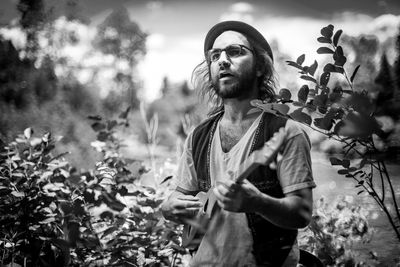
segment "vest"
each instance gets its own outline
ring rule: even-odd
[[[248,223],[253,239],[253,253],[258,266],[281,266],[287,257],[292,248],[297,236],[297,230],[284,229],[273,224],[266,220],[261,216],[254,213],[246,213]],[[197,175],[199,190],[206,192],[211,188],[210,169],[210,154],[212,141],[217,124],[224,112],[221,112],[209,118],[201,124],[194,130],[193,135],[192,154]],[[246,178],[263,193],[276,198],[283,198],[284,196],[278,179],[276,170],[272,170],[267,166],[260,166]],[[250,153],[262,147],[272,136],[276,132],[286,124],[286,119],[274,115],[269,113],[263,113],[263,116],[257,129],[252,143]]]

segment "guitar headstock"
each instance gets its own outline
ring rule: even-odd
[[[267,141],[262,148],[254,152],[254,157],[253,161],[256,163],[263,165],[268,165],[275,157],[281,148],[284,143],[286,139],[286,133],[283,127],[282,126],[272,137],[272,138]]]

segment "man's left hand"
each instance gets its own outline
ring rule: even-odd
[[[241,183],[236,183],[230,180],[222,182],[218,182],[217,186],[213,190],[218,202],[219,206],[224,209],[228,211],[235,212],[255,212],[257,205],[257,201],[262,193],[252,184],[246,179]]]

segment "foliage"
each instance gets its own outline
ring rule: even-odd
[[[132,67],[135,66],[139,57],[144,55],[146,51],[145,46],[145,41],[147,36],[139,27],[136,23],[130,20],[128,11],[125,7],[120,7],[112,12],[101,25],[98,26],[98,33],[95,41],[96,47],[106,54],[111,54],[119,58],[127,60]]]
[[[287,64],[299,70],[300,78],[308,83],[300,87],[297,96],[297,100],[292,100],[291,92],[287,89],[281,89],[277,98],[277,103],[264,103],[258,100],[251,102],[254,106],[268,112],[299,121],[310,128],[342,143],[344,152],[342,158],[331,158],[331,163],[342,167],[337,173],[355,180],[358,194],[365,193],[369,194],[384,211],[400,242],[400,210],[398,206],[398,199],[386,166],[385,161],[395,156],[387,149],[388,145],[378,149],[376,142],[389,143],[390,132],[384,132],[375,115],[374,106],[366,90],[354,88],[353,84],[361,65],[357,65],[349,76],[344,67],[347,60],[342,47],[339,42],[343,30],[334,31],[334,25],[329,25],[321,29],[321,35],[317,40],[324,45],[317,49],[317,53],[330,55],[333,61],[322,67],[322,75],[316,75],[319,62],[315,61],[309,66],[304,65],[305,55],[299,56],[296,61],[287,61]],[[330,88],[330,79],[336,76],[344,78],[347,82],[345,88],[340,85]],[[386,186],[389,187],[389,197],[386,196]],[[380,188],[375,187],[379,180]],[[394,208],[390,211],[393,204]]]
[[[138,179],[145,170],[141,163],[135,160],[123,158],[120,154],[121,142],[115,135],[117,128],[126,126],[129,108],[114,120],[104,120],[98,116],[89,116],[93,122],[91,126],[97,132],[97,140],[91,144],[103,154],[103,161],[98,163],[95,170],[80,173],[63,159],[66,153],[56,156],[52,155],[56,142],[48,132],[40,138],[34,137],[32,129],[28,128],[10,144],[2,144],[0,158],[0,245],[1,265],[14,263],[24,266],[91,266],[96,265],[119,266],[135,266],[170,265],[174,251],[185,252],[179,246],[180,226],[163,220],[158,208],[166,192],[161,187],[157,189],[141,186]]]
[[[358,244],[368,242],[371,237],[371,230],[368,224],[365,212],[360,206],[355,206],[344,197],[340,197],[333,203],[327,203],[322,197],[318,202],[314,211],[313,218],[310,225],[304,231],[300,232],[300,237],[299,239],[300,247],[316,255],[324,264],[324,266],[364,266],[363,262],[359,259],[360,257],[353,250]],[[372,251],[371,255],[376,255]]]

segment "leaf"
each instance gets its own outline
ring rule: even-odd
[[[366,190],[362,190],[358,192],[357,195],[359,195],[365,191]]]
[[[338,42],[343,31],[341,29],[337,31],[336,32],[333,38],[333,42],[334,46],[337,46]]]
[[[161,183],[162,184],[173,178],[172,174],[171,176],[168,176],[163,179]]]
[[[119,230],[118,227],[114,226],[112,226],[110,227],[103,232],[102,237],[103,238],[108,235],[117,230]]]
[[[291,100],[291,93],[288,89],[284,88],[282,88],[279,92],[279,96],[282,100],[287,101]]]
[[[33,133],[34,133],[33,129],[29,127],[30,128],[26,128],[24,131],[24,135],[26,139],[30,139]]]
[[[96,122],[91,125],[91,126],[93,130],[97,132],[102,130],[106,128],[106,125],[102,123],[98,122]]]
[[[301,102],[305,103],[307,100],[309,92],[309,87],[307,85],[303,85],[300,89],[298,93],[298,100]]]
[[[315,118],[314,121],[315,126],[316,126],[321,129],[328,131],[332,128],[333,124],[333,119],[329,118],[328,119],[326,115],[324,118]]]
[[[318,42],[323,43],[330,43],[328,44],[332,43],[332,42],[330,38],[322,37],[318,37],[317,40]]]
[[[308,72],[312,77],[314,75],[316,70],[318,66],[318,64],[316,60],[315,60],[313,64],[309,67]]]
[[[289,65],[299,69],[302,70],[302,66],[297,63],[293,61],[286,61],[288,64]]]
[[[97,136],[97,140],[104,142],[108,140],[107,139],[109,135],[107,132],[102,131],[100,132],[99,132]]]
[[[116,120],[111,120],[113,121],[108,121],[107,124],[107,130],[109,131],[111,130],[118,124]]]
[[[336,165],[342,165],[342,160],[339,159],[335,157],[330,157],[329,159],[331,163],[331,165],[335,166]]]
[[[327,47],[321,47],[317,49],[317,53],[320,54],[334,54],[334,51],[331,49]]]
[[[358,65],[353,72],[352,76],[351,76],[350,80],[352,83],[360,67],[360,65]]]
[[[305,54],[303,54],[297,58],[296,63],[300,65],[302,65],[305,59]]]
[[[103,118],[98,115],[90,115],[88,116],[87,117],[87,118],[92,120],[101,121],[102,119]]]
[[[321,29],[321,35],[325,37],[330,39],[331,38],[333,34],[334,26],[330,24],[329,25]]]
[[[338,174],[343,175],[348,174],[348,170],[346,169],[340,169],[339,171],[338,169]]]
[[[319,95],[318,95],[314,97],[314,102],[313,100],[314,105],[319,106],[325,107],[327,103],[328,97],[326,94],[321,94]]]
[[[131,108],[131,106],[127,106],[129,107],[123,112],[119,115],[119,118],[124,119],[126,119],[128,115]]]
[[[330,78],[330,72],[325,72],[321,75],[320,80],[320,85],[323,86],[327,86],[328,83]]]
[[[302,108],[300,108],[289,114],[293,119],[302,123],[307,123],[305,124],[311,125],[312,120],[311,117],[307,114],[303,112],[302,113]]]
[[[342,160],[342,166],[345,168],[349,168],[350,164],[350,160],[346,159]]]
[[[327,64],[326,64],[323,70],[325,72],[332,72],[343,73],[344,71],[344,69],[342,67],[333,65],[334,64],[329,63]]]
[[[339,66],[343,66],[347,60],[343,53],[343,50],[341,46],[338,46],[333,56],[333,57],[335,61],[335,65]]]
[[[25,196],[24,192],[22,192],[12,191],[11,194],[16,197],[24,197]]]
[[[317,84],[317,81],[312,77],[305,75],[301,75],[300,78],[305,80],[313,82]]]

